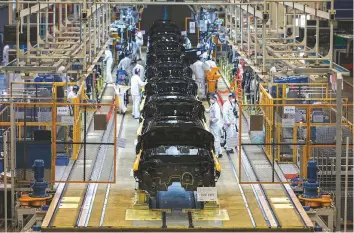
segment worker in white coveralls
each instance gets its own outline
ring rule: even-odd
[[[140,70],[139,69],[135,69],[134,72],[135,72],[131,79],[131,92],[133,104],[132,115],[135,119],[139,119],[140,117],[140,113],[139,109],[141,100],[141,88],[146,85],[146,82],[142,82],[139,75],[140,74]]]
[[[113,83],[112,73],[113,57],[112,53],[109,48],[106,48],[105,53],[104,63],[105,61],[106,63],[106,77],[105,82],[108,83]]]
[[[5,45],[3,49],[3,56],[2,61],[4,66],[5,65],[9,63],[9,49],[10,49],[9,45]]]
[[[215,152],[218,156],[220,159],[222,156],[222,149],[220,144],[221,142],[220,137],[221,139],[221,124],[222,120],[221,115],[221,111],[219,105],[217,101],[217,96],[214,92],[210,97],[210,127],[210,132],[213,134],[214,138],[214,144]]]
[[[138,69],[139,69],[140,73],[139,74],[141,81],[144,81],[145,77],[145,71],[144,66],[143,66],[140,64],[139,63],[140,61],[136,63],[133,69],[133,72],[131,73],[135,74],[135,70]]]
[[[236,95],[233,93],[229,93],[228,98],[228,100],[224,102],[223,107],[223,114],[224,126],[226,130],[226,151],[229,153],[233,153],[233,148],[235,148],[237,144],[237,137],[238,135],[236,126],[237,120],[236,116],[237,114],[237,110]]]
[[[192,64],[190,68],[191,68],[194,74],[195,78],[195,80],[198,86],[198,90],[202,91],[201,92],[201,99],[205,99],[206,98],[205,75],[204,66],[206,65],[203,65],[203,58],[201,55],[199,60],[198,60],[193,64]]]
[[[130,77],[131,75],[131,67],[130,69],[132,61],[129,55],[127,55],[119,62],[118,66],[118,70],[122,69],[126,71],[127,72]]]
[[[134,57],[138,60],[141,60],[142,59],[142,55],[141,48],[143,45],[143,35],[141,31],[138,31],[136,34],[136,38],[135,36],[136,42],[136,50],[134,51],[135,53]]]
[[[212,56],[210,56],[205,52],[204,51],[203,55],[202,55],[205,60],[204,65],[204,70],[209,71],[214,67],[216,67],[217,66],[215,62],[215,61],[212,60]]]
[[[184,35],[183,37],[184,41],[183,47],[184,45],[185,49],[191,49],[191,43],[188,37],[186,36],[188,35]]]

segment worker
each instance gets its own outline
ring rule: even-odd
[[[77,96],[79,90],[79,86],[75,85],[71,87],[70,86],[70,90],[67,95],[67,102],[69,103],[73,103],[73,98],[74,100]],[[73,116],[74,114],[74,109],[75,109],[73,105],[70,105],[69,107],[70,115]]]
[[[131,57],[130,55],[126,55],[119,63],[118,68],[118,70],[122,69],[126,71],[130,77],[131,73],[131,64],[132,62]]]
[[[210,69],[217,66],[215,62],[212,58],[212,56],[210,56],[205,52],[204,54],[203,52],[203,57],[205,57],[204,68],[204,70],[208,71],[212,70]]]
[[[5,45],[3,49],[3,60],[2,58],[3,65],[7,65],[9,62],[9,45]]]
[[[138,61],[142,59],[142,55],[141,48],[143,45],[143,35],[141,31],[138,31],[136,34],[136,47],[134,53],[135,51],[135,56]]]
[[[199,59],[193,64],[192,64],[190,68],[191,68],[194,74],[196,83],[197,83],[198,87],[198,88],[201,92],[201,99],[205,99],[206,98],[205,81],[205,73],[204,69],[205,65],[203,65],[203,58],[201,55]]]
[[[105,82],[108,83],[113,83],[112,73],[113,57],[112,53],[108,47],[107,47],[105,51],[105,55],[104,62],[106,62],[106,78]]]
[[[141,60],[136,63],[132,63],[134,64],[132,65],[136,64],[135,65],[133,69],[133,72],[132,73],[134,74],[136,69],[139,69],[140,70],[140,74],[139,74],[141,81],[144,81],[145,77],[145,71],[144,66],[141,65]]]
[[[274,64],[273,64],[270,70],[270,74],[274,75],[277,71],[276,72],[276,68]]]
[[[139,75],[140,74],[140,70],[139,69],[135,69],[134,72],[134,74],[131,79],[131,92],[133,104],[132,116],[136,119],[139,119],[140,117],[140,112],[139,110],[141,98],[141,87],[145,86],[146,84],[146,82],[142,82]]]
[[[184,35],[183,37],[184,41],[183,47],[184,45],[185,49],[191,49],[191,43],[188,37],[186,36],[188,35]]]
[[[213,134],[214,138],[214,144],[215,152],[218,156],[220,159],[222,156],[222,149],[220,144],[221,142],[220,138],[221,136],[221,120],[222,122],[221,115],[221,111],[219,105],[217,101],[217,96],[214,92],[210,97],[210,104],[211,102],[210,109],[210,132]]]
[[[233,148],[236,147],[237,139],[237,130],[236,126],[237,116],[236,97],[235,93],[229,93],[228,98],[228,100],[224,102],[223,109],[223,114],[224,126],[226,130],[226,151],[229,153],[234,153]]]

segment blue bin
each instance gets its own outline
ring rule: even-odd
[[[69,163],[69,156],[65,154],[59,154],[61,155],[57,155],[56,160],[56,165],[59,166],[67,166]]]

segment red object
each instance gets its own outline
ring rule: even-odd
[[[284,174],[284,177],[287,179],[293,179],[298,177],[298,174]]]
[[[109,121],[111,117],[113,112],[114,106],[111,106],[106,118],[107,122]],[[113,97],[113,103],[115,103],[115,99]]]

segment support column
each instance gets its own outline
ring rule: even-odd
[[[238,22],[237,11],[237,6],[236,4],[234,8],[235,20],[235,26],[234,24],[235,28],[235,45],[237,46],[238,41],[237,39],[238,31],[237,33],[238,29],[238,25],[237,27]]]
[[[12,220],[15,219],[15,174],[16,154],[16,132],[15,111],[15,106],[13,100],[14,99],[11,99],[10,106],[10,159],[11,157],[10,164],[11,184],[11,212],[12,226],[15,226],[15,221]]]
[[[37,40],[36,55],[37,56],[36,61],[36,65],[39,66],[40,64],[39,55],[40,57],[40,48],[39,44],[40,42],[40,25],[41,21],[40,16],[40,11],[38,11],[37,14],[37,21],[36,19],[37,27]],[[40,5],[39,6],[40,8]]]
[[[87,61],[86,57],[87,47],[87,40],[86,42],[87,36],[87,8],[86,0],[84,0],[83,3],[81,15],[82,23],[82,32],[83,50],[83,70],[86,70],[87,68]]]
[[[27,45],[26,43],[27,47],[27,55],[26,64],[28,65],[30,62],[29,56],[31,55],[31,51],[30,53],[31,49],[30,36],[30,14],[26,17],[27,25]],[[30,10],[30,7],[29,8]]]
[[[307,50],[307,14],[305,13],[305,19],[304,34],[304,56],[305,58],[308,57]],[[306,6],[304,3],[304,13],[305,11]]]
[[[46,47],[48,45],[49,29],[48,23],[49,17],[49,4],[47,4],[47,7],[45,9],[45,16],[46,14],[45,21],[45,43]]]
[[[283,18],[283,31],[284,37],[283,35],[284,39],[284,43],[287,43],[287,37],[286,39],[287,35],[287,6],[284,5],[284,9],[283,13],[284,11]]]
[[[278,32],[279,29],[278,20],[278,12],[279,8],[278,10],[279,6],[279,3],[275,3],[276,7],[276,13],[275,17],[276,17],[275,23],[276,29],[277,34],[279,34],[279,30]]]
[[[336,181],[335,203],[336,209],[336,230],[337,232],[341,231],[341,187],[342,189],[341,182],[341,166],[342,144],[342,81],[343,83],[342,77],[339,73],[337,76],[336,84],[337,88],[336,93],[336,127],[336,168],[335,172],[336,176],[335,175]]]
[[[247,51],[248,49],[247,53],[249,57],[251,56],[250,49],[251,38],[250,33],[251,35],[250,26],[250,20],[249,5],[247,5],[247,36],[248,34],[247,42],[248,40],[247,45]]]
[[[20,16],[19,18],[20,11],[20,7],[19,0],[16,0],[16,54],[17,62],[17,66],[19,66],[20,49],[19,35],[20,31]]]
[[[266,46],[266,21],[263,17],[262,22],[262,50],[263,56],[262,54],[263,61],[262,70],[263,74],[266,74],[266,53],[267,55]],[[264,8],[264,16],[266,12],[266,11]],[[265,0],[264,2],[264,7],[265,5]]]
[[[331,0],[331,8],[330,15],[333,15],[333,18],[331,19],[330,20],[330,44],[329,55],[330,65],[330,69],[334,68],[333,67],[333,56],[334,50],[333,52],[334,40],[334,31],[333,33],[334,28],[334,17],[335,13],[334,8],[334,0]]]
[[[258,30],[257,25],[257,19],[256,14],[257,4],[254,8],[254,29],[255,33],[254,31],[255,35],[254,34],[255,41],[254,45],[255,51],[255,59],[254,64],[257,65],[258,61],[257,62],[258,58],[258,50],[257,52],[258,40],[257,34]]]
[[[239,50],[243,51],[243,11],[241,5],[240,6],[240,31],[241,35],[240,33],[241,37],[241,49]]]
[[[316,19],[316,39],[315,48],[316,56],[318,59],[319,51],[319,17],[317,16],[318,4],[316,1],[316,9],[315,13]],[[317,59],[315,62],[316,66],[317,64],[318,66],[319,62]]]

